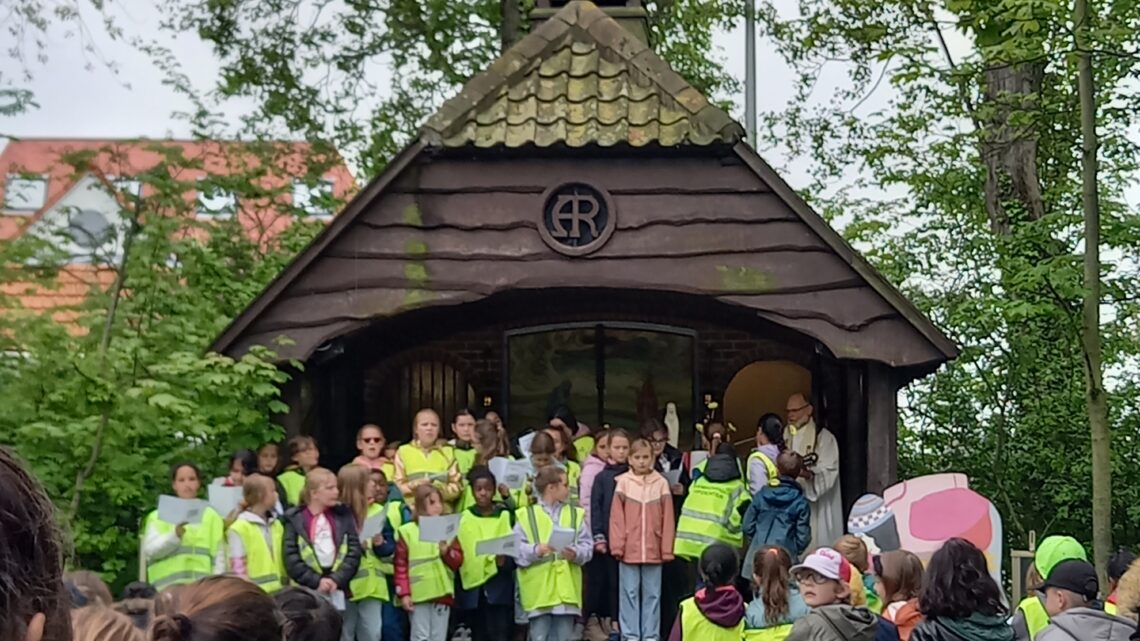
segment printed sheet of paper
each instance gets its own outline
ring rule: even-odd
[[[525,484],[529,466],[526,462],[520,461],[513,461],[504,457],[496,457],[489,461],[490,470],[495,477],[497,483],[504,484],[511,489],[521,489]]]
[[[386,520],[386,509],[366,519],[362,527],[360,534],[361,541],[369,541],[378,535],[382,533]]]
[[[205,511],[209,506],[208,502],[198,499],[183,499],[173,496],[161,495],[158,502],[158,518],[167,523],[176,525],[184,523],[191,524],[200,524]]]
[[[243,497],[243,489],[240,487],[227,487],[219,485],[210,485],[208,489],[209,505],[224,518],[230,514],[234,509],[238,507]]]
[[[709,452],[704,450],[693,450],[690,454],[690,469],[694,469],[701,463],[709,458]]]
[[[457,532],[460,515],[456,514],[437,516],[426,516],[419,519],[420,542],[444,542],[453,540]]]
[[[538,432],[531,432],[531,433],[524,435],[519,438],[519,447],[521,454],[529,460],[531,453],[531,445]]]
[[[346,610],[346,600],[344,591],[340,590],[336,590],[327,597],[335,609],[342,612]]]
[[[476,554],[481,555],[493,555],[514,556],[516,551],[516,540],[513,534],[502,537],[481,541],[476,544]]]
[[[664,475],[670,485],[670,486],[675,485],[680,483],[681,474],[683,469],[679,468],[678,469],[665,471]]]
[[[570,547],[574,544],[576,532],[572,529],[555,526],[552,530],[548,543],[556,552],[560,551],[566,547]]]

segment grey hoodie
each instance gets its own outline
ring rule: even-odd
[[[1051,618],[1051,623],[1035,636],[1035,641],[1127,641],[1136,630],[1136,624],[1126,619],[1106,613],[1101,610],[1084,607],[1069,609]]]
[[[809,614],[795,622],[793,628],[786,641],[874,641],[877,617],[866,608],[841,604],[821,606],[813,609]]]

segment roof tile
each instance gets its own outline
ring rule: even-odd
[[[744,131],[727,113],[715,106],[666,64],[656,53],[591,2],[576,0],[537,27],[483,73],[470,80],[461,92],[428,120],[420,136],[425,144],[444,147],[545,146],[564,144],[575,148],[588,145],[694,145],[731,144],[741,140]]]

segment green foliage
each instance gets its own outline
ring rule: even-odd
[[[5,355],[0,366],[0,444],[9,444],[31,465],[56,502],[72,540],[71,565],[97,570],[120,585],[135,575],[140,520],[154,505],[156,495],[169,491],[169,466],[186,459],[201,464],[205,483],[226,472],[228,452],[280,440],[281,431],[269,418],[285,410],[277,389],[289,378],[266,348],[256,348],[238,360],[204,351],[221,330],[322,226],[294,216],[284,200],[293,182],[272,161],[288,151],[270,143],[221,148],[234,172],[195,180],[189,170],[202,170],[204,158],[186,156],[179,145],[155,145],[163,161],[136,177],[144,184],[141,200],[120,192],[123,224],[115,229],[123,256],[67,255],[68,231],[47,226],[0,246],[0,351]],[[239,201],[251,205],[273,203],[289,226],[284,232],[252,238],[247,218],[198,220],[194,215],[196,191],[213,181],[234,192]],[[85,276],[93,285],[82,303],[45,314],[19,309],[22,293],[54,290],[68,272]],[[77,175],[85,174],[93,155],[87,152],[61,161],[73,164]],[[328,165],[314,154],[305,168],[319,176]],[[96,284],[90,263],[102,264],[105,277]]]
[[[767,138],[815,160],[812,192],[826,211],[836,212],[848,238],[964,348],[960,359],[904,391],[899,465],[905,476],[948,470],[968,472],[975,488],[992,498],[1003,515],[1010,546],[1025,547],[1028,533],[1068,532],[1091,541],[1091,467],[1080,336],[1082,238],[1075,64],[1068,3],[1038,0],[958,0],[946,4],[921,0],[806,0],[793,18],[768,5],[762,12],[765,32],[800,76],[798,96],[784,111],[768,115]],[[1138,217],[1124,196],[1140,159],[1134,137],[1136,118],[1140,11],[1134,3],[1101,4],[1102,19],[1093,26],[1100,121],[1104,320],[1102,327],[1114,455],[1114,535],[1120,543],[1136,543],[1135,516],[1140,498],[1140,468],[1135,466],[1140,349],[1135,292],[1140,291]],[[1004,154],[1018,145],[1034,148],[1034,155],[1011,158],[1010,166],[1035,169],[1041,198],[1027,197],[1009,178]],[[1030,92],[1013,93],[1013,84],[998,88],[1000,78],[1022,73]],[[809,99],[825,83],[838,87],[821,101]],[[1006,220],[995,222],[990,193]],[[998,171],[991,173],[986,164],[995,158]]]

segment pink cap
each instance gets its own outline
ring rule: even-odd
[[[816,550],[805,558],[803,562],[791,568],[792,573],[802,570],[811,570],[826,578],[846,582],[850,582],[852,574],[852,567],[845,557],[834,549],[825,547]]]

